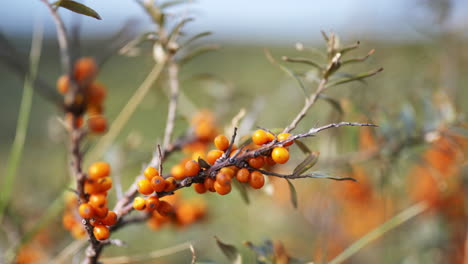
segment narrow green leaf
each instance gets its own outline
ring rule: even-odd
[[[358,48],[360,44],[360,43],[358,40],[356,43],[342,48],[338,51],[343,55],[346,53]]]
[[[219,49],[219,46],[217,45],[208,45],[210,46],[206,46],[196,49],[191,52],[187,54],[179,60],[179,64],[181,65],[185,64],[194,58],[208,52],[214,51]]]
[[[97,19],[100,20],[102,19],[98,13],[94,10],[87,6],[77,2],[70,0],[61,0],[56,2],[52,5],[56,5],[56,6],[65,8],[73,12],[84,15],[92,17]]]
[[[181,46],[182,47],[180,48],[185,47],[197,40],[206,36],[208,36],[212,34],[213,33],[208,31],[206,32],[202,32],[193,36],[185,41]]]
[[[175,25],[173,29],[169,35],[168,39],[171,41],[175,41],[175,40],[180,34],[180,32],[183,26],[189,22],[193,21],[195,19],[191,18],[184,18],[186,19],[182,19],[179,23]]]
[[[312,153],[312,151],[301,141],[296,139],[295,141],[294,141],[299,148],[304,154],[308,155]]]
[[[338,80],[327,85],[327,87],[331,87],[343,84],[354,81],[358,81],[372,76],[384,70],[382,69],[384,68],[380,68],[375,70],[359,74],[349,78],[346,78]]]
[[[231,182],[234,186],[239,192],[243,201],[248,205],[250,204],[250,201],[247,190],[244,184],[241,183],[236,180],[235,180]]]
[[[329,179],[339,181],[345,181],[349,180],[357,182],[357,180],[351,177],[339,177],[331,176],[323,172],[315,172],[305,175],[301,175],[305,178],[310,178],[325,179]]]
[[[283,55],[282,60],[289,62],[296,63],[300,63],[308,65],[313,67],[321,71],[323,70],[323,67],[322,67],[317,63],[309,59],[305,58],[291,58]]]
[[[290,196],[291,202],[294,208],[297,209],[298,205],[297,192],[294,186],[289,179],[286,179],[287,182],[289,187],[290,192]]]
[[[319,97],[320,98],[324,100],[330,104],[341,116],[344,115],[344,111],[339,102],[335,99],[324,94],[320,94]]]
[[[299,175],[304,173],[311,168],[317,163],[320,152],[312,152],[294,169],[293,174],[294,175]]]
[[[236,247],[232,245],[222,242],[217,236],[214,237],[218,246],[231,263],[240,263],[241,256],[240,255]]]
[[[161,9],[163,9],[178,5],[187,3],[187,0],[173,0],[175,1],[170,1],[160,4],[159,7]]]

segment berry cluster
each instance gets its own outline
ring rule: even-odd
[[[73,99],[71,103],[65,103],[68,105],[66,119],[68,126],[76,128],[81,128],[83,124],[83,115],[84,111],[88,115],[87,124],[89,131],[96,133],[102,133],[106,131],[107,127],[107,123],[106,119],[103,115],[103,103],[107,93],[104,85],[95,81],[98,70],[97,64],[93,58],[89,57],[84,57],[77,60],[74,66],[72,76],[66,75],[61,75],[57,81],[57,89],[59,93],[65,96],[70,93],[73,93]],[[70,79],[71,76],[73,80]]]

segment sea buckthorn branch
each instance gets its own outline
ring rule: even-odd
[[[174,128],[175,121],[176,115],[177,105],[179,94],[179,79],[178,81],[179,66],[173,60],[169,64],[168,70],[169,76],[170,98],[168,109],[168,114],[166,123],[164,136],[163,143],[163,148],[166,149],[170,144],[171,138]]]

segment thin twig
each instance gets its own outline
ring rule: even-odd
[[[178,76],[179,68],[177,64],[172,61],[169,65],[168,70],[169,76],[170,98],[168,110],[168,114],[165,129],[163,144],[163,148],[165,149],[169,146],[174,128],[176,115],[177,105],[179,93],[179,81]]]

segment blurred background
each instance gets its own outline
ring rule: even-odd
[[[370,49],[377,50],[370,59],[349,69],[353,74],[384,66],[384,71],[363,83],[353,83],[334,88],[326,93],[338,102],[340,111],[324,101],[317,103],[296,131],[341,120],[374,122],[381,127],[375,131],[351,128],[329,131],[304,141],[310,148],[322,152],[316,169],[335,175],[360,178],[360,186],[320,180],[294,180],[299,199],[299,209],[294,209],[289,200],[287,183],[272,180],[264,190],[250,192],[251,204],[246,205],[236,190],[227,196],[204,195],[206,214],[202,221],[182,228],[167,226],[151,233],[145,224],[130,227],[114,235],[130,245],[123,248],[109,247],[103,256],[140,255],[191,240],[200,259],[223,264],[226,260],[215,246],[214,235],[241,248],[247,263],[253,260],[252,253],[241,243],[245,240],[260,245],[266,240],[282,241],[289,255],[322,264],[340,253],[352,243],[399,212],[422,200],[431,203],[431,208],[358,252],[347,263],[466,263],[465,240],[468,235],[466,227],[467,146],[465,118],[468,111],[468,74],[468,2],[463,0],[307,1],[303,0],[283,1],[231,1],[201,0],[170,9],[175,19],[185,14],[196,19],[183,30],[189,35],[208,30],[214,33],[200,42],[220,44],[220,50],[198,57],[182,68],[181,83],[187,101],[198,110],[210,109],[216,117],[218,126],[222,130],[242,108],[252,115],[251,130],[257,127],[280,128],[286,126],[302,107],[304,96],[296,82],[267,60],[263,49],[268,48],[275,58],[298,55],[297,42],[313,49],[307,56],[318,57],[315,50],[326,51],[320,31],[335,32],[343,45],[361,42],[361,48],[353,52],[357,57],[366,55]],[[64,131],[57,119],[63,114],[52,102],[35,92],[23,156],[13,187],[13,197],[0,231],[0,252],[34,228],[52,202],[59,197],[69,181]],[[146,97],[104,158],[119,169],[112,174],[121,178],[123,187],[130,185],[145,163],[151,158],[155,143],[161,141],[166,117],[167,101],[165,82],[160,82]],[[102,20],[73,15],[68,9],[59,11],[68,26],[80,25],[80,44],[75,51],[84,56],[103,56],[119,41],[113,36],[127,24],[131,30],[123,37],[128,39],[153,29],[149,18],[135,1],[105,1],[81,1],[100,13]],[[7,1],[0,10],[0,31],[19,53],[16,61],[26,64],[34,28],[42,24],[45,37],[38,74],[54,88],[56,79],[61,75],[59,54],[53,21],[41,1]],[[150,46],[143,46],[136,57],[121,56],[116,53],[108,59],[100,70],[98,80],[107,85],[106,116],[113,120],[154,65]],[[7,63],[0,63],[0,182],[3,181],[17,122],[24,78]],[[46,221],[28,250],[40,256],[27,263],[47,262],[74,240],[63,227],[61,212]],[[430,189],[434,182],[419,183],[434,171],[450,178],[444,191]],[[177,254],[147,261],[142,263],[185,263],[192,257],[189,250]],[[181,135],[189,126],[188,107],[182,102],[175,135]],[[291,171],[302,159],[300,151],[294,148],[292,164],[279,168],[284,172]],[[191,189],[181,195],[189,200],[197,195]],[[166,165],[176,164],[183,155],[175,155]],[[96,135],[87,141],[90,147],[99,139]],[[306,67],[292,65],[296,71],[307,71]],[[434,168],[429,171],[420,171],[423,166]],[[366,157],[370,148],[375,153]]]

